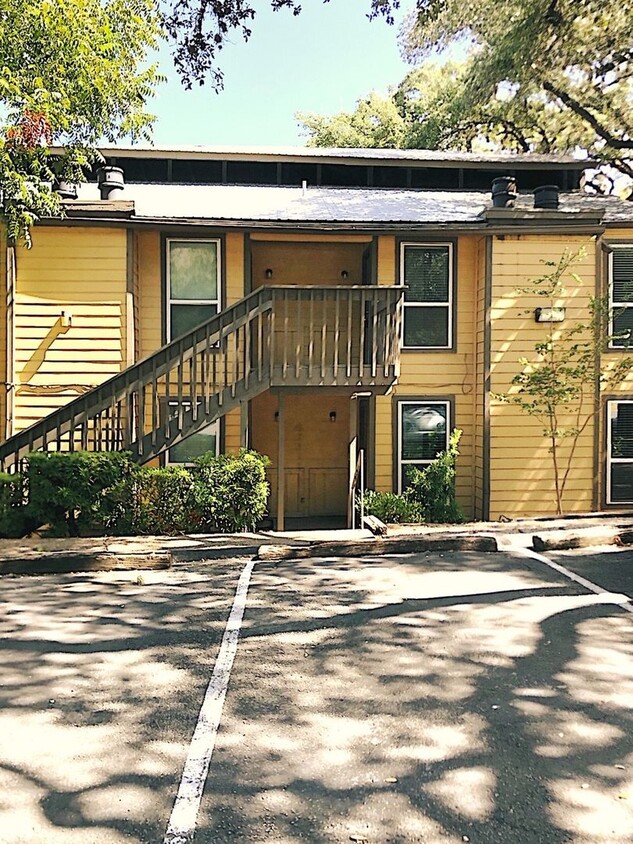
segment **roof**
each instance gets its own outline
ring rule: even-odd
[[[107,158],[143,157],[150,158],[223,159],[273,161],[312,160],[345,163],[355,162],[386,164],[426,163],[430,166],[446,166],[454,163],[462,167],[473,167],[501,165],[512,168],[529,168],[537,165],[544,168],[569,169],[579,170],[591,166],[596,162],[570,155],[501,152],[475,153],[448,150],[357,148],[329,148],[325,147],[221,145],[215,146],[166,146],[136,145],[130,146],[103,147],[100,151]]]
[[[304,223],[341,223],[362,225],[413,224],[484,224],[487,212],[492,211],[490,192],[474,191],[440,191],[311,187],[304,190],[300,187],[155,184],[128,184],[117,199],[134,202],[134,219],[179,222],[250,222],[299,224]],[[633,203],[610,197],[594,196],[576,192],[561,195],[561,204],[554,216],[573,222],[573,218],[603,218],[606,223],[633,223]],[[544,217],[547,212],[534,209],[531,195],[520,195],[514,209],[493,209],[506,218]],[[81,185],[79,196],[80,203],[98,199],[98,190],[95,184]],[[98,211],[102,203],[94,202],[94,210]],[[66,205],[72,215],[73,201]]]

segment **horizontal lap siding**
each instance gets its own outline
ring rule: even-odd
[[[480,238],[477,243],[476,261],[477,271],[477,280],[475,302],[474,326],[475,374],[475,385],[473,393],[474,441],[473,470],[473,515],[477,518],[485,517],[484,508],[485,504],[484,477],[485,458],[484,453],[484,390],[485,368],[485,282],[486,262],[485,258],[486,246],[485,238]]]
[[[495,395],[516,392],[510,382],[522,369],[519,359],[537,360],[533,345],[546,337],[548,326],[534,322],[534,309],[546,303],[541,298],[518,292],[518,288],[529,286],[532,280],[555,269],[544,265],[543,260],[557,262],[566,249],[574,251],[584,245],[587,254],[573,268],[583,282],[579,284],[571,278],[565,279],[566,294],[561,302],[567,309],[563,330],[588,317],[590,298],[595,294],[595,242],[587,237],[555,236],[509,236],[493,240],[491,332],[491,443],[490,451],[491,519],[501,516],[547,515],[555,512],[555,485],[549,443],[543,435],[543,424],[514,406],[502,403]],[[591,511],[594,491],[594,426],[590,422],[577,445],[564,497],[564,509],[569,512]],[[562,471],[566,468],[570,440],[561,444]],[[573,424],[570,416],[561,420],[562,425]]]
[[[15,431],[21,430],[124,368],[126,360],[126,331],[127,235],[123,229],[52,227],[35,229],[32,250],[18,248],[17,253],[17,279],[15,303],[15,364],[16,376]],[[61,323],[61,311],[72,314],[72,324],[65,328]]]
[[[401,368],[399,380],[390,397],[378,397],[376,401],[376,488],[384,491],[393,489],[393,455],[396,433],[393,429],[393,404],[398,397],[421,397],[440,400],[448,396],[455,399],[455,416],[451,424],[463,431],[457,468],[457,493],[460,504],[469,517],[473,515],[474,423],[474,407],[473,394],[475,387],[474,357],[475,337],[474,311],[477,282],[477,237],[460,237],[457,246],[457,317],[455,329],[456,350],[452,352],[433,352],[403,351],[401,355]],[[378,253],[378,283],[384,285],[394,284],[397,280],[396,268],[397,254],[395,237],[380,237]]]
[[[9,380],[7,366],[7,284],[8,280],[7,273],[7,243],[3,228],[0,226],[0,277],[2,281],[2,294],[0,298],[0,380],[6,383],[0,385],[0,418],[2,422],[0,426],[0,440],[4,440],[6,433],[7,403],[7,384]]]

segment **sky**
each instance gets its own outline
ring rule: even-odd
[[[225,90],[217,95],[209,85],[186,91],[176,77],[167,47],[160,52],[160,69],[169,78],[148,106],[157,116],[153,134],[154,143],[159,146],[200,144],[211,145],[304,145],[307,139],[301,134],[294,115],[298,111],[329,114],[352,109],[357,99],[374,90],[384,93],[401,80],[410,68],[401,58],[397,44],[397,25],[389,27],[383,19],[368,21],[369,0],[331,0],[326,5],[319,0],[305,0],[301,14],[295,17],[287,8],[274,13],[266,0],[256,0],[253,5],[257,12],[250,40],[246,43],[236,33],[219,55],[219,64],[225,75]],[[399,17],[414,5],[405,1]]]

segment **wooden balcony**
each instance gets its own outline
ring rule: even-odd
[[[32,450],[130,450],[138,461],[145,462],[268,388],[340,387],[384,392],[398,379],[402,288],[367,286],[324,287],[264,286],[214,317],[0,445],[0,463],[4,469],[16,469],[21,458]]]

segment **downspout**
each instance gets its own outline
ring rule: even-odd
[[[491,479],[490,460],[491,438],[490,398],[491,382],[491,317],[492,295],[492,271],[493,241],[491,235],[487,235],[485,241],[484,292],[484,348],[483,353],[484,363],[483,396],[482,479],[482,520],[490,520],[490,489]]]

